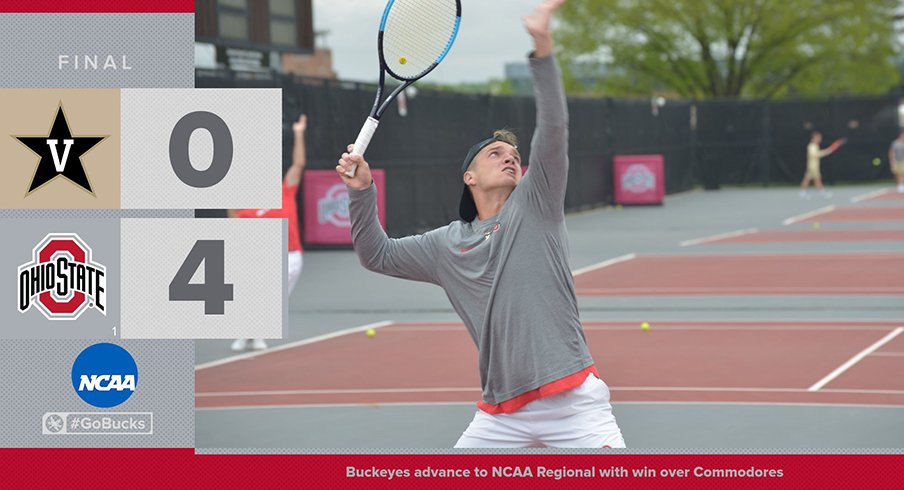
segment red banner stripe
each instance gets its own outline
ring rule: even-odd
[[[193,13],[195,9],[195,1],[186,0],[52,0],[17,0],[0,2],[0,13]]]
[[[135,488],[425,488],[433,490],[448,488],[604,488],[614,483],[620,487],[645,488],[743,489],[748,488],[900,488],[904,465],[904,455],[706,455],[604,454],[582,455],[543,454],[347,455],[196,455],[192,449],[19,449],[0,449],[0,466],[4,469],[4,488],[97,488],[111,485]],[[574,475],[575,471],[595,468],[594,475]]]

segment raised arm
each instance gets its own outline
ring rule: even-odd
[[[553,54],[554,50],[550,27],[550,22],[553,15],[567,0],[545,0],[537,7],[531,15],[523,17],[522,21],[526,29],[533,39],[534,43],[534,51],[533,55],[536,57],[544,57]]]
[[[348,153],[343,154],[336,168],[337,172],[346,184],[349,196],[349,208],[353,246],[362,265],[369,270],[399,278],[439,284],[436,265],[437,257],[435,240],[441,230],[435,230],[424,234],[395,239],[389,238],[379,223],[377,211],[377,195],[368,164],[361,155],[350,155],[354,145],[348,145]],[[355,177],[349,178],[346,173],[353,164],[357,165]]]
[[[293,137],[294,139],[292,157],[292,164],[286,173],[284,179],[285,184],[290,187],[299,185],[301,180],[306,163],[306,157],[305,136],[307,125],[307,118],[305,114],[301,114],[296,122],[292,124]]]
[[[846,139],[842,138],[837,140],[832,143],[825,149],[819,150],[819,156],[824,157],[830,155],[836,151],[845,143]]]
[[[522,19],[524,25],[534,42],[534,50],[529,60],[533,76],[537,113],[536,129],[532,140],[529,165],[529,173],[526,179],[528,201],[538,207],[542,214],[550,218],[564,219],[564,202],[567,185],[568,163],[568,112],[560,72],[554,56],[554,48],[550,25],[553,15],[566,0],[546,0],[538,6],[532,14]]]

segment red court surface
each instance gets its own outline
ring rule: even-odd
[[[582,273],[574,277],[578,296],[677,295],[849,295],[904,294],[904,253],[882,253],[731,255],[701,255],[641,256]]]
[[[851,404],[904,406],[904,329],[894,322],[872,321],[800,322],[710,322],[660,321],[645,333],[635,322],[584,322],[588,343],[604,380],[610,385],[614,402],[721,402]],[[196,408],[222,408],[309,405],[476,402],[480,396],[475,347],[462,324],[453,323],[399,323],[381,327],[373,339],[357,332],[302,345],[289,346],[196,371]]]
[[[812,216],[797,221],[797,223],[823,222],[852,222],[857,221],[861,222],[872,221],[904,221],[904,206],[900,207],[860,207],[852,208],[848,207],[836,208],[828,212],[816,214]]]
[[[904,229],[814,229],[810,230],[766,230],[753,232],[737,236],[729,236],[722,238],[716,238],[706,241],[707,244],[744,243],[779,243],[802,242],[846,242],[869,241],[904,241]]]

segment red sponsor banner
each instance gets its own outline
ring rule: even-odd
[[[663,202],[665,192],[664,173],[664,163],[662,155],[619,155],[614,157],[614,199],[616,204],[659,204]]]
[[[318,245],[348,245],[352,244],[350,219],[348,209],[348,194],[345,185],[333,170],[310,170],[305,172],[303,182],[304,208],[303,216],[304,228],[303,243]],[[377,189],[378,219],[385,229],[385,172],[381,169],[371,169]]]
[[[0,2],[0,13],[193,13],[195,8],[195,0],[182,0],[17,0]]]
[[[5,488],[102,488],[109,485],[142,488],[362,488],[500,489],[509,488],[609,488],[614,484],[619,488],[735,489],[841,488],[898,489],[904,482],[904,455],[634,455],[614,454],[574,455],[544,454],[518,455],[497,454],[467,455],[457,454],[435,455],[196,455],[192,449],[16,449],[0,449]]]

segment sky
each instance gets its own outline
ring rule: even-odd
[[[521,17],[531,12],[539,0],[462,0],[462,19],[458,36],[447,58],[424,79],[438,83],[480,82],[504,78],[504,66],[506,62],[526,61],[527,54],[532,48],[532,42],[521,24]],[[333,67],[342,80],[376,81],[379,74],[377,51],[377,32],[386,0],[313,0],[314,31],[329,30],[329,35],[319,44],[332,49]]]

